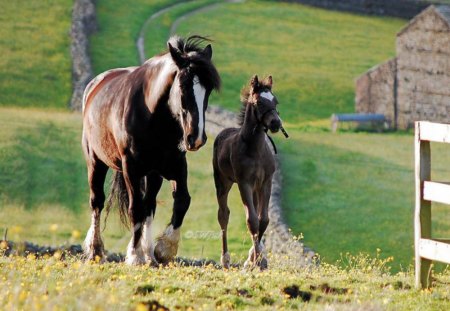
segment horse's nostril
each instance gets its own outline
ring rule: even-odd
[[[187,137],[187,141],[190,148],[194,148],[195,146],[195,137],[194,139],[193,135],[188,135]]]

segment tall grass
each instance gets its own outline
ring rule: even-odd
[[[265,272],[249,271],[234,268],[226,271],[209,266],[203,267],[182,267],[175,265],[165,268],[152,268],[147,266],[131,267],[124,264],[85,264],[76,259],[58,261],[59,253],[55,257],[36,260],[32,255],[25,258],[8,258],[0,257],[0,280],[2,308],[7,310],[24,309],[52,310],[57,309],[103,310],[164,310],[162,306],[175,310],[370,310],[448,310],[449,293],[448,288],[449,274],[438,275],[434,290],[418,291],[414,289],[412,272],[403,273],[393,276],[387,273],[386,260],[364,256],[343,256],[344,268],[323,264],[316,268],[302,269],[286,268],[286,264],[281,261],[272,262],[271,269]],[[270,259],[278,260],[279,256]]]

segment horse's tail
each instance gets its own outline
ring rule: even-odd
[[[110,189],[110,193],[106,202],[106,217],[107,218],[111,209],[115,204],[113,203],[117,202],[117,205],[121,222],[124,226],[128,228],[129,226],[128,210],[129,202],[128,192],[127,191],[124,178],[122,173],[118,171],[114,171],[112,178]],[[104,222],[106,223],[106,218]]]

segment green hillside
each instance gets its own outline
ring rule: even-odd
[[[49,107],[63,109],[68,107],[71,94],[71,73],[70,46],[71,0],[21,1],[1,1],[0,34],[0,106],[36,107],[45,108]]]

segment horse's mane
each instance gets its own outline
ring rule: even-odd
[[[173,46],[180,50],[189,63],[189,68],[197,74],[202,84],[212,89],[220,90],[221,81],[220,77],[215,67],[210,59],[203,53],[204,43],[213,41],[205,37],[197,35],[193,35],[185,39],[178,36],[173,36],[167,41]]]
[[[245,118],[246,108],[249,103],[249,98],[251,94],[251,88],[250,84],[245,86],[241,89],[240,99],[242,106],[240,112],[238,116],[238,122],[239,126],[242,126],[244,122]],[[264,80],[259,82],[258,93],[264,92],[266,90],[270,90],[270,87],[268,83]]]

